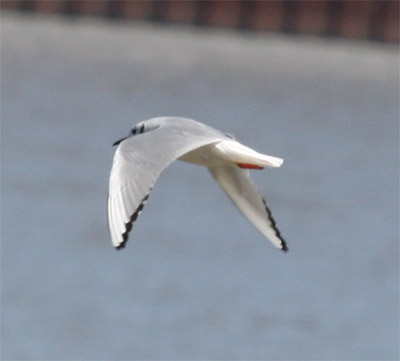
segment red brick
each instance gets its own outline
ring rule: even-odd
[[[102,16],[105,15],[107,9],[108,1],[100,0],[80,0],[77,3],[78,14],[92,15],[96,16],[98,15]],[[69,1],[71,0],[66,0]]]
[[[19,1],[13,0],[1,0],[0,3],[0,7],[3,9],[8,9],[13,10],[18,9],[19,3]]]
[[[121,8],[121,16],[122,16],[129,19],[148,19],[151,14],[151,10],[152,2],[148,0],[146,1],[133,1],[127,0],[122,3]]]
[[[328,25],[327,8],[327,2],[323,1],[299,1],[297,4],[297,8],[296,15],[293,20],[294,22],[293,28],[296,32],[308,34],[323,34],[326,30]]]
[[[55,13],[62,12],[65,6],[65,1],[61,0],[38,0],[34,2],[33,8],[34,10],[39,12],[46,13]]]
[[[255,30],[270,31],[276,31],[281,30],[283,26],[283,22],[284,10],[283,1],[256,1],[254,4],[254,12],[252,17],[251,28]]]
[[[166,9],[165,20],[170,22],[183,23],[192,23],[196,20],[196,15],[197,5],[195,1],[177,0],[168,1],[166,5]]]
[[[395,42],[399,42],[399,2],[395,1],[388,1],[387,4],[386,20],[384,26],[383,36],[382,36],[384,41]]]
[[[370,18],[372,7],[372,1],[342,1],[342,10],[341,14],[339,18],[338,31],[338,35],[351,38],[364,38],[368,37],[369,33]]]
[[[233,1],[213,1],[210,5],[208,13],[204,20],[205,24],[212,25],[228,27],[234,27],[239,25],[240,17],[240,1]]]

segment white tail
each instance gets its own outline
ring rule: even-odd
[[[224,154],[224,158],[230,161],[235,163],[256,165],[262,167],[280,167],[283,163],[284,160],[281,158],[271,156],[259,153],[248,147],[247,147],[236,141],[224,141],[215,145],[215,147],[220,153]]]

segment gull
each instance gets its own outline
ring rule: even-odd
[[[230,199],[248,220],[274,245],[284,251],[288,250],[287,246],[278,229],[266,202],[256,189],[249,175],[249,169],[262,169],[266,167],[281,167],[283,159],[262,154],[241,144],[232,136],[192,119],[180,117],[157,117],[139,123],[133,127],[127,136],[112,144],[118,146],[115,153],[109,181],[108,206],[108,217],[109,229],[113,246],[118,249],[124,248],[133,225],[142,211],[157,180],[164,169],[175,160],[179,160],[207,167],[212,176],[221,187]]]

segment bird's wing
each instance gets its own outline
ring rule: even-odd
[[[248,170],[227,166],[222,167],[209,167],[209,170],[213,177],[219,184],[231,200],[248,220],[270,241],[277,247],[284,251],[288,251],[286,244],[279,231],[268,207],[264,199],[258,192],[250,178]]]
[[[124,247],[133,224],[142,210],[148,198],[150,193],[160,174],[170,163],[188,152],[203,146],[225,140],[226,136],[214,129],[195,122],[181,122],[178,117],[169,122],[164,122],[153,130],[127,138],[120,143],[116,151],[110,176],[108,200],[108,220],[112,243],[117,249]]]

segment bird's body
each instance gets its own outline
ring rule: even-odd
[[[282,159],[261,154],[247,147],[232,139],[230,139],[204,146],[187,153],[178,159],[181,160],[199,165],[210,167],[211,166],[231,166],[235,164],[241,168],[262,169],[265,167],[278,167],[283,163]]]
[[[136,125],[128,136],[115,143],[118,147],[114,157],[113,166],[111,170],[108,203],[108,215],[110,231],[113,245],[119,249],[124,247],[133,224],[142,210],[157,179],[162,171],[172,162],[177,159],[207,167],[214,178],[220,185],[231,200],[256,228],[276,246],[286,252],[287,247],[264,200],[254,186],[250,178],[248,169],[262,169],[266,167],[280,167],[284,159],[261,154],[243,145],[230,136],[199,122],[190,119],[177,117],[160,117],[141,122]]]

